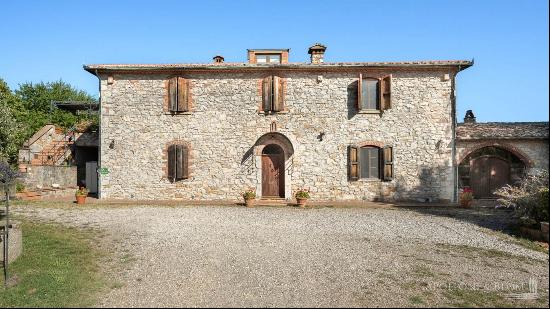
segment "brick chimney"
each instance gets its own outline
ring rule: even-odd
[[[224,57],[221,56],[221,55],[217,55],[213,57],[214,63],[223,63],[224,61]]]
[[[314,45],[309,48],[308,52],[311,56],[311,63],[314,64],[320,64],[324,62],[324,54],[326,50],[326,46],[323,45],[319,43],[315,43]]]
[[[464,123],[476,123],[476,117],[474,115],[472,110],[467,110],[464,119]]]

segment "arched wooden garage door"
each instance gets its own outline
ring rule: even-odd
[[[493,156],[481,156],[472,160],[470,174],[471,179],[470,180],[471,186],[473,190],[475,198],[491,198],[495,197],[493,192],[509,183],[510,183],[510,163],[501,158]]]

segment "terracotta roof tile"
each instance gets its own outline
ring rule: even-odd
[[[493,139],[548,139],[549,135],[549,122],[488,122],[486,123],[459,123],[457,126],[457,139],[462,140]]]

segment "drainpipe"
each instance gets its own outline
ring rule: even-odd
[[[101,80],[98,73],[98,71],[96,68],[95,73],[95,74],[98,79],[98,105],[99,103],[98,110],[98,116],[99,120],[98,133],[99,134],[98,138],[99,142],[98,147],[98,169],[101,168],[101,159],[102,137],[102,117],[101,94]],[[97,176],[97,198],[101,200],[101,178],[98,170],[96,170]]]

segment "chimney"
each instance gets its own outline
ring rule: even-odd
[[[220,56],[221,55],[217,55],[213,57],[214,63],[223,63],[224,61],[224,57]]]
[[[319,43],[315,43],[314,45],[309,48],[308,52],[311,56],[311,64],[322,64],[324,61],[324,55],[326,48],[327,47]]]
[[[464,123],[476,123],[476,117],[474,115],[472,110],[467,110],[464,119]]]

